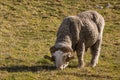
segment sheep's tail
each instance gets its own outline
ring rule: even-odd
[[[98,30],[101,36],[105,25],[105,21],[101,14],[98,13],[94,11],[92,14],[93,15],[93,19],[96,24],[98,28]]]

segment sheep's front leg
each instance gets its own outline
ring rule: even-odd
[[[98,40],[91,48],[92,60],[91,58],[90,66],[95,67],[96,65],[97,63],[98,65],[98,61],[100,53],[101,41],[102,40]]]
[[[79,43],[76,49],[77,56],[78,58],[78,67],[80,68],[84,67],[84,58],[83,60],[85,49],[85,44],[83,43]]]

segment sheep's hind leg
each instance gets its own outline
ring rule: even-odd
[[[96,65],[97,63],[98,65],[98,61],[100,54],[100,50],[101,44],[101,40],[98,40],[91,48],[91,52],[92,58],[90,64],[91,67],[95,67]]]

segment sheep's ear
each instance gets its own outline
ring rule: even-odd
[[[45,55],[44,58],[50,60],[51,61],[55,61],[55,58],[53,56],[51,57],[47,55]]]
[[[75,58],[74,57],[72,54],[71,56],[67,56],[66,60],[67,62]]]
[[[64,52],[73,52],[71,48],[67,47],[63,47],[60,49]]]
[[[56,51],[55,45],[54,47],[53,45],[50,49],[50,52],[53,53]]]

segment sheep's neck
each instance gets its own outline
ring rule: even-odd
[[[66,35],[61,35],[63,36],[58,36],[56,40],[56,44],[61,45],[67,46],[71,48],[72,44],[70,36]]]

